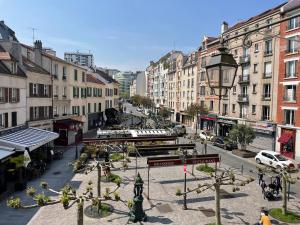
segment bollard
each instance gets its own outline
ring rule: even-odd
[[[241,173],[243,176],[243,169],[244,171],[243,165],[242,163],[241,169]]]

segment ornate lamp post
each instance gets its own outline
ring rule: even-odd
[[[235,60],[232,54],[228,52],[228,50],[223,44],[221,39],[221,47],[217,50],[219,50],[219,52],[211,56],[211,58],[209,62],[206,67],[206,73],[208,80],[209,86],[213,91],[213,93],[219,97],[219,115],[220,113],[220,106],[222,97],[227,96],[228,92],[232,87],[234,83],[237,71],[238,65]]]
[[[144,223],[147,219],[147,217],[143,209],[143,195],[142,197],[143,189],[143,183],[144,183],[139,173],[138,173],[135,179],[134,189],[134,193],[133,206],[129,214],[130,216],[129,220],[135,223],[140,221],[144,221]]]

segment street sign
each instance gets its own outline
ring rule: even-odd
[[[174,166],[183,165],[184,163],[180,157],[181,156],[167,156],[165,157],[151,157],[147,158],[147,163],[149,167],[161,167]],[[216,163],[220,161],[219,156],[218,154],[209,154],[205,155],[187,155],[185,160],[187,165],[193,164],[208,163]]]

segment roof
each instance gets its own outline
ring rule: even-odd
[[[37,73],[50,74],[50,73],[40,66],[29,60],[25,57],[23,56],[22,58],[24,67],[29,71]]]
[[[298,0],[290,0],[283,6],[282,6],[280,10],[281,10],[281,13],[286,13],[294,9],[299,7],[300,5],[300,1]]]
[[[15,153],[14,148],[11,148],[0,146],[0,162],[6,161],[4,160],[7,159],[7,158]]]
[[[114,83],[119,84],[119,82],[118,82],[106,73],[100,70],[96,69],[96,73],[102,77],[104,79],[110,83]]]
[[[238,28],[242,27],[242,26],[254,21],[258,20],[266,16],[276,12],[280,10],[280,8],[286,4],[286,3],[287,2],[283,3],[273,8],[267,10],[257,15],[252,17],[247,20],[241,21],[237,23],[231,27],[226,31],[223,33],[228,33],[228,32]]]
[[[104,83],[92,75],[91,74],[87,74],[87,81],[86,79],[87,82],[96,83],[100,84],[105,85]]]
[[[38,148],[43,145],[49,143],[49,142],[54,140],[59,137],[59,134],[49,131],[36,128],[25,128],[27,129],[22,129],[12,133],[4,135],[0,137],[0,144],[6,146],[12,147],[17,149],[18,150],[29,150],[31,151]]]
[[[64,63],[77,67],[81,69],[87,70],[86,69],[85,67],[84,69],[84,67],[77,64],[75,64],[60,58],[56,56],[50,54],[46,52],[42,51],[42,55],[54,60]],[[31,50],[34,51],[34,48],[31,46],[21,43],[21,47],[22,46]]]
[[[18,41],[15,35],[15,32],[6,25],[5,25],[4,21],[0,21],[0,39],[7,41],[14,41],[18,42]]]

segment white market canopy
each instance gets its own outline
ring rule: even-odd
[[[1,145],[12,147],[17,149],[15,150],[27,150],[31,151],[36,149],[45,144],[49,143],[49,142],[54,140],[59,137],[59,134],[49,131],[31,127],[25,129],[19,130],[15,132],[1,136],[0,137],[0,145]]]

